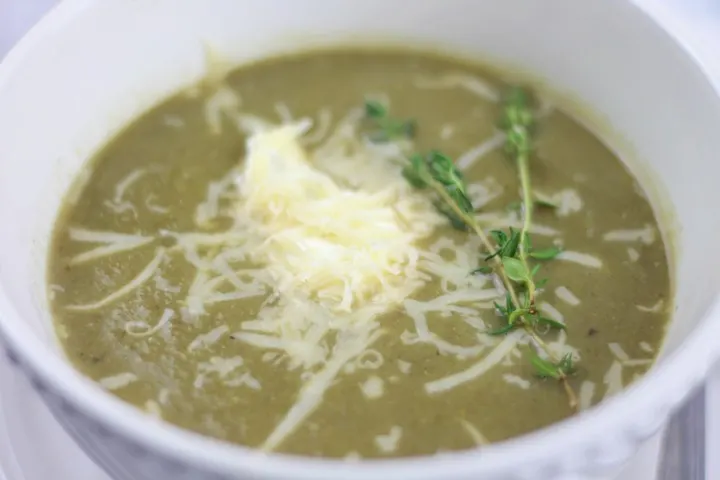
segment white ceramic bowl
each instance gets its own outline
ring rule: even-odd
[[[413,0],[262,0],[69,0],[61,4],[17,46],[0,67],[0,331],[9,356],[34,384],[58,419],[94,459],[118,479],[409,479],[572,479],[602,473],[618,466],[666,421],[669,414],[704,377],[720,348],[720,309],[717,298],[720,276],[720,217],[715,210],[720,203],[720,100],[705,75],[688,54],[640,9],[624,0]],[[677,215],[674,268],[677,281],[675,318],[660,362],[642,381],[590,412],[544,430],[485,449],[417,459],[349,463],[263,454],[209,439],[154,421],[111,396],[75,372],[63,357],[52,332],[44,285],[49,234],[61,199],[89,156],[121,127],[160,99],[203,76],[203,41],[231,61],[239,63],[271,53],[342,42],[378,41],[425,45],[517,66],[588,106],[598,126],[611,125],[625,140],[609,142],[627,157],[640,159],[629,164],[644,179],[655,178],[654,199],[658,205],[670,205]]]

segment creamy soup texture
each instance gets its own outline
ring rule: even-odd
[[[497,127],[506,85],[502,77],[480,67],[419,52],[342,50],[282,57],[248,65],[168,99],[126,127],[86,166],[91,173],[59,215],[50,254],[49,289],[59,338],[74,366],[113,394],[163,420],[209,436],[261,449],[308,455],[355,458],[431,454],[504,440],[555,423],[620,391],[649,369],[661,344],[672,302],[666,249],[650,203],[619,159],[590,132],[543,97],[534,103],[533,148],[529,162],[536,204],[530,230],[533,249],[560,249],[553,259],[539,260],[537,307],[544,316],[567,327],[538,326],[537,335],[557,358],[571,357],[575,366],[566,381],[579,403],[572,408],[565,388],[554,378],[541,378],[529,358],[541,351],[522,327],[491,335],[507,323],[494,304],[505,305],[504,287],[496,274],[476,270],[487,254],[476,234],[455,229],[438,211],[427,189],[415,189],[400,173],[410,153],[437,150],[453,160],[464,178],[476,221],[486,230],[519,230],[524,222],[517,166],[503,149],[505,134]],[[367,101],[387,109],[394,118],[413,120],[399,135],[381,139],[363,104]]]

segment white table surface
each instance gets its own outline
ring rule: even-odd
[[[636,0],[652,8],[660,19],[681,33],[695,53],[711,71],[715,72],[715,76],[720,86],[720,0]],[[58,0],[0,0],[0,59],[23,33],[35,23],[48,8],[55,4]],[[707,480],[720,480],[720,455],[710,452],[720,452],[720,368],[708,383],[707,392],[708,409],[707,428]],[[96,478],[97,473],[88,471],[90,478]],[[4,477],[0,466],[0,480]],[[0,438],[0,444],[8,439]],[[38,412],[40,418],[45,413]],[[2,405],[6,410],[9,405]],[[48,478],[57,477],[51,474]]]

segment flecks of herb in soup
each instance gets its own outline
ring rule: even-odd
[[[196,95],[176,95],[136,121],[99,153],[91,165],[92,173],[76,201],[67,204],[56,226],[50,266],[50,290],[59,336],[76,367],[123,399],[175,424],[222,439],[261,448],[302,397],[304,385],[323,367],[290,367],[292,356],[278,348],[250,346],[235,336],[274,305],[269,292],[237,299],[240,285],[216,285],[215,302],[198,309],[193,287],[220,275],[223,265],[203,263],[229,250],[227,244],[207,242],[189,232],[212,236],[233,229],[238,165],[246,153],[246,129],[308,117],[315,121],[305,146],[311,152],[323,147],[341,126],[362,136],[363,111],[358,109],[359,98],[376,99],[402,121],[377,137],[402,152],[442,151],[462,174],[477,223],[487,230],[521,231],[523,219],[517,164],[502,151],[504,136],[496,127],[504,82],[481,68],[423,54],[355,51],[310,54],[270,60],[233,71],[224,85],[206,86]],[[565,392],[554,382],[540,380],[527,360],[528,340],[523,329],[496,336],[486,334],[500,323],[493,302],[504,303],[504,293],[492,299],[455,302],[419,315],[403,301],[376,319],[384,333],[359,355],[344,363],[323,395],[322,402],[272,448],[306,455],[375,457],[429,454],[501,440],[548,425],[572,414]],[[542,267],[542,277],[550,279],[537,299],[539,309],[552,320],[567,323],[567,330],[544,331],[541,338],[559,358],[571,353],[579,369],[567,379],[583,409],[604,399],[647,371],[662,340],[670,295],[666,256],[652,210],[619,160],[589,132],[567,116],[540,101],[529,165],[535,204],[531,235],[537,249],[563,248],[561,253]],[[469,274],[487,254],[473,236],[444,223],[422,242],[420,249],[467,272],[468,284],[450,282],[435,271],[411,296],[418,304],[457,292],[494,291],[490,270]],[[226,263],[242,284],[258,288],[242,271],[263,268],[251,259]],[[339,183],[364,182],[368,166],[358,165],[349,173],[331,172]],[[448,389],[428,390],[465,370],[469,380]],[[414,133],[409,146],[397,139],[397,133]],[[329,347],[338,339],[333,332],[322,342]]]

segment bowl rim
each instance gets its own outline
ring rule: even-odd
[[[642,378],[617,395],[586,412],[539,430],[482,448],[446,453],[441,455],[355,462],[277,454],[267,454],[257,450],[206,437],[167,423],[149,421],[148,415],[105,391],[94,382],[82,376],[67,361],[56,362],[57,353],[39,339],[24,322],[3,289],[0,289],[0,333],[28,376],[36,376],[53,392],[106,428],[142,448],[162,455],[165,459],[180,460],[193,467],[230,475],[241,473],[256,475],[261,478],[276,477],[313,480],[326,479],[397,478],[418,479],[445,478],[451,471],[453,475],[475,475],[487,472],[504,472],[518,468],[518,452],[523,451],[523,464],[537,472],[538,465],[567,471],[579,463],[578,456],[590,460],[596,446],[618,444],[618,448],[638,442],[650,435],[637,433],[638,427],[627,419],[665,418],[668,412],[678,407],[707,375],[712,365],[720,356],[720,291],[704,313],[698,325],[675,351],[659,362]],[[0,63],[0,88],[8,80],[30,52],[45,41],[52,32],[65,26],[96,3],[91,0],[63,0],[51,9],[15,46]],[[715,94],[714,100],[720,111],[720,90],[700,58],[637,0],[624,0],[637,14],[671,39],[710,85]],[[564,465],[558,458],[557,445],[563,445]],[[657,422],[650,430],[657,431],[661,425]]]

